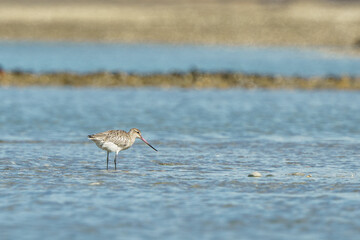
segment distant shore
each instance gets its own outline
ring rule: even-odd
[[[35,86],[62,86],[85,87],[153,87],[170,88],[174,87],[183,88],[193,88],[198,89],[209,88],[230,89],[228,88],[263,89],[301,89],[308,90],[317,89],[340,90],[360,90],[360,77],[351,77],[347,76],[337,77],[317,77],[307,78],[295,77],[267,76],[247,74],[231,73],[206,73],[198,72],[180,73],[140,75],[121,73],[113,73],[103,72],[88,74],[55,73],[43,74],[37,74],[21,72],[4,72],[0,74],[0,87],[14,86],[18,87]]]
[[[360,3],[356,1],[298,0],[268,0],[264,1],[246,0],[239,1],[233,0],[204,0],[200,1],[182,0],[133,0],[106,0],[102,1],[88,0],[59,1],[51,0],[0,0],[0,40],[31,40],[54,41],[84,41],[142,43],[203,44],[275,46],[316,46],[341,48],[355,52],[360,52]]]

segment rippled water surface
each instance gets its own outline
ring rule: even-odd
[[[201,90],[54,88],[0,88],[0,239],[256,239],[358,239],[360,232],[360,186],[359,181],[360,153],[360,92],[308,91],[283,91]],[[118,170],[114,172],[112,161],[108,172],[106,168],[106,153],[87,140],[87,135],[110,129],[129,129],[133,127],[141,129],[145,138],[160,151],[156,152],[138,140],[133,147],[119,154]],[[247,177],[255,170],[263,175],[259,178]]]
[[[315,48],[267,47],[227,46],[218,46],[147,44],[115,44],[93,43],[47,42],[12,42],[0,41],[0,63],[6,71],[21,70],[36,72],[54,72],[69,71],[82,73],[98,71],[132,72],[144,74],[151,73],[165,73],[177,71],[187,72],[193,70],[212,72],[227,71],[256,74],[262,74],[312,76],[345,75],[360,76],[360,57],[356,55],[351,56],[344,54],[329,52]]]

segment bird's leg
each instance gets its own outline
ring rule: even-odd
[[[115,171],[116,169],[116,163],[117,153],[115,151],[114,165],[115,163]]]
[[[108,171],[108,167],[109,157],[109,151],[107,151],[107,169]]]

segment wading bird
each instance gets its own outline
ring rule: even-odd
[[[116,169],[116,160],[117,156],[120,151],[125,150],[131,147],[134,143],[136,138],[140,138],[143,141],[149,146],[156,151],[158,151],[154,147],[149,144],[142,136],[140,130],[135,128],[131,128],[128,132],[121,130],[110,130],[92,135],[88,135],[88,138],[94,142],[95,142],[98,147],[106,151],[107,151],[107,168],[108,170],[109,154],[111,152],[115,152],[114,165],[115,163],[115,171]]]

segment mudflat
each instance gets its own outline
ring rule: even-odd
[[[232,73],[206,73],[198,72],[163,74],[150,74],[146,75],[119,73],[102,72],[87,74],[59,73],[36,74],[21,72],[13,72],[11,73],[3,73],[0,77],[0,86],[16,86],[20,87],[33,86],[55,86],[96,87],[153,87],[168,88],[172,87],[181,88],[220,88],[225,89],[234,88],[257,89],[255,88],[266,89],[300,89],[309,90],[320,89],[343,90],[360,90],[360,78],[347,76],[333,77],[316,77],[308,78],[275,76]]]
[[[356,1],[331,1],[321,0],[267,1],[203,0],[199,1],[181,0],[156,0],[152,1],[142,0],[105,0],[101,1],[87,0],[62,1],[48,0],[24,0],[18,1],[0,0],[0,39],[13,40],[99,41],[106,42],[146,42],[169,43],[256,45],[327,46],[345,48],[360,49],[360,4]]]

